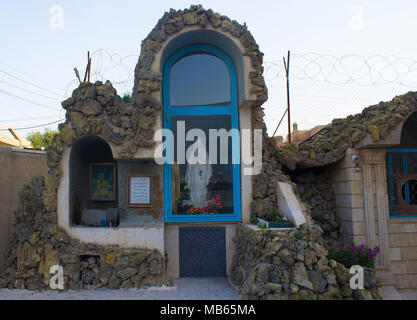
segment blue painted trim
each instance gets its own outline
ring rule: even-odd
[[[163,119],[164,128],[171,129],[171,117],[178,115],[186,116],[225,115],[230,115],[231,121],[231,129],[239,129],[237,95],[237,77],[235,68],[233,63],[229,56],[219,49],[208,45],[200,44],[194,44],[182,48],[173,53],[167,60],[163,70],[162,97],[164,109],[163,112]],[[230,79],[231,101],[230,105],[218,106],[170,106],[169,85],[169,73],[172,67],[177,61],[186,56],[198,53],[205,53],[214,55],[224,61],[230,73]],[[233,200],[234,212],[225,214],[195,215],[188,215],[172,214],[171,175],[171,167],[168,163],[164,165],[164,196],[165,222],[214,222],[241,221],[241,201],[240,178],[240,144],[239,137],[235,135],[232,138],[233,187]],[[169,141],[166,145],[167,150],[173,154],[173,147]]]
[[[408,168],[407,157],[407,153],[403,153],[402,157],[403,165],[403,172],[406,174],[408,174]],[[407,183],[406,181],[404,185],[405,187],[405,201],[406,201],[409,206],[410,204],[409,187],[408,181]]]
[[[385,150],[388,152],[417,152],[417,148],[415,149],[411,148],[401,149],[396,149],[390,148]]]
[[[390,215],[389,218],[395,218],[393,219],[398,218],[417,218],[417,215]]]
[[[222,115],[227,114],[231,115],[233,114],[233,110],[228,106],[197,106],[192,109],[189,108],[191,107],[178,107],[170,108],[167,112],[170,116],[175,115],[196,115],[200,116],[207,115],[217,115],[215,114]]]

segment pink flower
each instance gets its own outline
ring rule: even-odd
[[[354,258],[357,263],[358,261],[360,260],[356,257]]]
[[[376,253],[380,253],[380,248],[377,246],[375,246],[374,249],[376,252]]]
[[[216,194],[215,196],[215,200],[218,202],[221,202],[221,195],[220,194]]]

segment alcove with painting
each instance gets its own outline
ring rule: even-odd
[[[117,226],[119,222],[117,182],[117,165],[109,145],[106,141],[99,137],[93,136],[90,136],[79,139],[71,150],[70,161],[70,222],[75,226],[104,227]]]
[[[114,159],[110,145],[103,138],[96,136],[89,136],[80,139],[75,143],[71,151],[70,158],[70,222],[72,226],[95,227],[111,227],[139,225],[146,223],[152,223],[161,220],[162,200],[161,177],[162,171],[153,161],[145,159]]]

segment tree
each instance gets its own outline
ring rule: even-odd
[[[132,96],[128,93],[124,93],[123,97],[122,98],[123,101],[127,103],[133,102],[132,101]]]
[[[33,147],[36,148],[40,149],[44,148],[46,149],[52,142],[52,140],[55,135],[59,133],[59,131],[55,130],[48,129],[46,128],[43,133],[39,131],[29,133],[26,138],[29,142],[30,141]]]

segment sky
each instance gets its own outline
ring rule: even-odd
[[[273,133],[286,108],[286,92],[282,58],[291,50],[290,72],[291,122],[298,122],[298,129],[307,129],[319,124],[328,124],[332,119],[357,113],[367,106],[392,99],[396,95],[415,90],[417,83],[417,48],[415,41],[417,2],[413,0],[334,1],[328,0],[303,1],[261,0],[254,1],[238,0],[205,1],[199,0],[200,4],[241,23],[246,23],[264,55],[265,76],[270,98],[264,105],[266,122],[269,135]],[[73,70],[76,66],[82,75],[87,61],[87,51],[91,52],[93,61],[92,80],[110,80],[121,95],[131,92],[133,84],[133,71],[138,59],[141,42],[153,28],[161,16],[171,8],[180,9],[188,8],[192,3],[188,1],[125,1],[91,1],[1,0],[0,5],[0,37],[2,41],[0,55],[0,126],[12,125],[24,137],[31,131],[47,128],[55,129],[59,120],[66,114],[59,104],[69,96],[78,84]],[[285,117],[276,134],[287,135],[287,125]],[[45,125],[38,128],[25,128]]]

